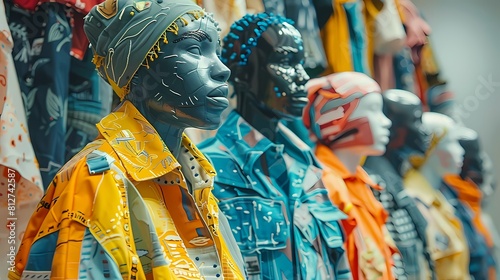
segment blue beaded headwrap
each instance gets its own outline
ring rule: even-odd
[[[246,65],[249,57],[252,51],[252,48],[256,46],[258,40],[267,29],[269,26],[286,23],[293,25],[293,21],[290,20],[281,16],[270,13],[260,13],[258,14],[248,14],[231,25],[230,31],[223,40],[223,46],[221,59],[224,64],[229,65],[236,63],[242,66]],[[248,31],[253,29],[253,33]]]

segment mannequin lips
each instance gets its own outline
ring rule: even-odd
[[[213,90],[208,94],[206,98],[208,103],[208,105],[215,107],[227,108],[229,106],[229,102],[227,98],[228,89],[227,85],[222,85]]]
[[[303,111],[303,109],[306,105],[308,101],[307,97],[303,96],[291,96],[289,100],[289,104],[287,108],[287,110],[291,115],[296,116],[301,116]]]
[[[306,103],[308,102],[308,98],[305,96],[293,96],[291,97],[292,103]]]

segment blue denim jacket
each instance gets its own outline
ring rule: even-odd
[[[321,180],[321,168],[308,146],[282,124],[278,125],[275,144],[265,137],[244,121],[240,115],[233,111],[214,137],[197,146],[212,162],[217,172],[213,192],[220,201],[219,206],[228,219],[234,235],[243,255],[245,266],[249,279],[352,279],[344,253],[343,244],[343,234],[338,220],[347,216],[331,203]]]

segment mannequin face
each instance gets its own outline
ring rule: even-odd
[[[434,167],[439,171],[440,175],[451,174],[459,174],[463,163],[464,150],[456,138],[451,135],[447,135],[437,146],[432,154],[429,158],[429,164],[433,164]]]
[[[463,128],[466,130],[460,139],[459,142],[465,152],[464,156],[463,165],[461,170],[460,175],[463,179],[470,179],[479,186],[483,183],[484,179],[483,160],[482,154],[480,149],[479,140],[478,136],[476,132],[467,128]]]
[[[382,94],[373,92],[375,93],[370,93],[361,98],[357,107],[349,117],[348,122],[353,124],[360,123],[357,127],[359,135],[355,137],[361,137],[365,138],[370,137],[372,138],[371,145],[357,145],[347,148],[354,153],[364,156],[376,156],[381,155],[385,152],[387,144],[389,140],[391,122],[384,114],[382,110],[383,106]]]
[[[383,93],[384,105],[384,114],[392,121],[392,125],[390,129],[390,140],[388,146],[389,149],[398,149],[404,146],[419,153],[423,154],[427,148],[429,138],[428,133],[425,132],[422,125],[422,107],[420,99],[415,94],[402,90],[392,89]]]
[[[303,67],[304,59],[304,53],[302,41],[300,33],[291,25],[286,22],[269,26],[259,39],[257,45],[253,48],[248,60],[248,65],[241,67],[240,71],[254,73],[247,76],[248,80],[247,83],[250,88],[246,94],[252,94],[261,107],[272,112],[280,118],[296,117],[300,117],[303,109],[307,102],[307,94],[305,90],[305,85],[309,78]]]
[[[149,63],[150,69],[141,67],[132,81],[131,90],[133,104],[140,103],[148,112],[150,118],[172,125],[180,127],[193,127],[207,129],[216,129],[220,124],[222,111],[227,108],[228,104],[227,96],[229,88],[225,85],[231,71],[219,60],[220,50],[220,41],[217,29],[214,24],[209,18],[205,17],[191,22],[186,26],[180,28],[177,36],[171,32],[167,32],[168,44],[162,44],[158,58]]]
[[[438,113],[426,112],[423,116],[423,125],[431,134],[434,140],[431,142],[435,144],[436,137],[442,137],[441,139],[429,154],[425,164],[427,169],[432,170],[435,175],[441,177],[446,174],[459,174],[463,165],[464,155],[465,152],[459,142],[460,137],[463,132],[452,119],[447,116]]]

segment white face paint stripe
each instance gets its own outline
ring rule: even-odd
[[[178,96],[180,96],[182,95],[170,89],[169,90],[169,91]]]
[[[177,57],[179,56],[175,54],[171,54],[173,55],[169,55],[162,58],[164,59],[173,58],[175,57]]]
[[[181,78],[177,73],[174,73],[177,78],[181,80],[183,80],[182,76]]]

